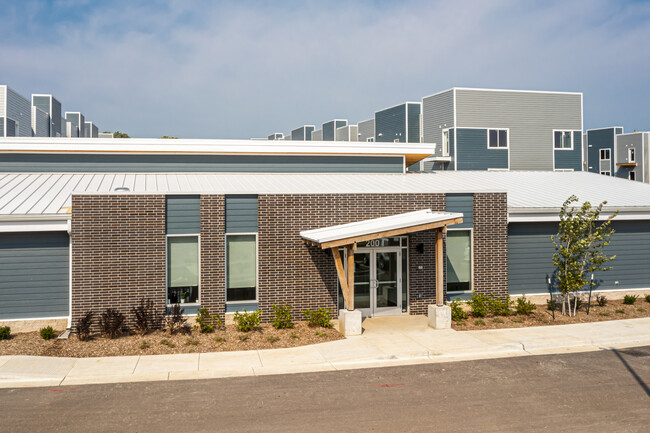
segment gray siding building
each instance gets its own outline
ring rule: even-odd
[[[83,136],[87,138],[98,138],[99,130],[98,132],[98,128],[93,122],[89,122],[87,120],[84,124],[84,134]]]
[[[358,141],[364,142],[368,142],[375,141],[375,134],[374,136],[375,129],[375,119],[369,119],[364,121],[358,122]]]
[[[349,125],[338,128],[336,131],[336,141],[343,141],[354,142],[358,141],[358,129],[357,125]]]
[[[607,175],[613,175],[615,172],[614,158],[615,138],[618,135],[623,133],[623,127],[609,127],[603,128],[587,130],[585,134],[586,140],[587,150],[585,154],[585,163],[586,171]]]
[[[341,127],[345,126],[348,124],[347,120],[335,119],[328,122],[322,124],[322,141],[336,141],[336,130]]]
[[[315,125],[305,125],[291,131],[291,141],[312,141],[312,134],[315,129]]]
[[[422,129],[423,141],[427,143],[439,143],[433,157],[452,157],[448,168],[454,170],[564,170],[582,171],[582,93],[576,93],[454,88],[422,99]]]
[[[380,142],[419,143],[421,138],[420,125],[421,103],[417,102],[408,102],[375,112],[375,141]]]
[[[32,136],[37,137],[49,137],[50,125],[50,118],[48,114],[39,108],[32,105]]]
[[[65,116],[66,122],[73,126],[67,126],[67,137],[83,137],[84,135],[85,119],[82,113],[78,112],[65,112]]]
[[[0,85],[0,137],[32,137],[31,103],[28,100],[12,89],[5,85]]]
[[[616,177],[648,183],[650,182],[648,171],[648,145],[650,132],[635,132],[634,133],[622,134],[616,135],[614,152],[615,172]]]
[[[282,133],[277,132],[267,136],[268,140],[281,140],[284,138],[284,134]]]
[[[49,137],[58,137],[65,136],[65,122],[62,118],[62,107],[60,102],[50,94],[32,94],[32,106],[38,108],[48,114],[50,119],[50,124],[48,134]]]
[[[320,129],[312,132],[312,141],[323,141],[322,134],[322,129]]]

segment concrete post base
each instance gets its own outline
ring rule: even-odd
[[[339,311],[339,331],[345,336],[353,336],[362,334],[362,315],[360,310],[355,310],[351,311],[343,309]]]
[[[435,329],[451,329],[451,307],[444,305],[446,306],[428,305],[428,325]]]

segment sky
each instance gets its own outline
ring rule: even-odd
[[[334,118],[348,119],[352,124],[373,117],[375,111],[407,101],[414,101],[452,87],[466,87],[583,92],[584,128],[623,126],[626,132],[650,129],[650,0],[527,1],[523,0],[447,1],[427,0],[321,1],[216,1],[62,0],[56,1],[0,0],[0,84],[6,84],[29,99],[32,93],[51,93],[61,101],[64,111],[80,111],[103,131],[124,131],[133,137],[232,138],[265,137],[274,132],[286,132],[305,124],[319,125]]]

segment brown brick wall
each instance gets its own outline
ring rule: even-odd
[[[206,308],[213,314],[217,313],[223,316],[225,312],[225,195],[201,195],[201,223],[200,256],[201,271],[200,284],[201,305]]]
[[[507,193],[475,193],[473,209],[474,215],[474,290],[479,293],[490,293],[503,296],[508,295],[507,254]]]
[[[142,297],[151,298],[162,311],[165,305],[166,275],[165,197],[161,195],[74,195],[72,201],[72,308],[73,322],[90,308],[98,312],[109,306],[118,308],[129,316],[131,307]],[[294,307],[294,318],[299,318],[303,309],[325,307],[337,312],[337,282],[333,259],[329,251],[306,245],[299,235],[300,231],[429,208],[435,211],[445,211],[445,194],[333,194],[311,195],[260,195],[258,203],[259,215],[259,277],[258,300],[266,318],[271,316],[271,304],[286,302]],[[507,213],[506,194],[483,193],[474,195],[474,288],[479,292],[507,294]],[[201,304],[214,313],[223,314],[225,298],[225,197],[221,195],[201,195]],[[426,314],[427,305],[435,303],[435,281],[434,232],[423,232],[409,235],[409,302],[411,314]],[[424,253],[417,252],[418,244],[423,244]]]
[[[74,327],[77,319],[89,310],[94,310],[96,320],[100,312],[109,307],[117,308],[130,319],[130,310],[143,297],[152,299],[161,313],[165,307],[166,270],[165,245],[165,197],[161,195],[72,195],[72,318]]]
[[[283,302],[293,305],[296,318],[303,309],[325,307],[337,311],[337,279],[333,259],[330,253],[304,243],[299,235],[300,231],[429,208],[435,211],[445,211],[444,194],[324,194],[320,195],[260,195],[258,200],[259,224],[259,305],[267,318],[270,313],[272,304]],[[410,304],[412,314],[424,314],[427,305],[435,301],[435,265],[433,243],[433,233],[419,233],[410,238]],[[414,251],[418,243],[425,243],[424,255]]]

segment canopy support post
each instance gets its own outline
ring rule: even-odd
[[[333,247],[331,249],[335,264],[338,278],[341,288],[342,293],[346,304],[348,307],[350,304],[350,298],[348,286],[347,279],[341,257],[338,247]]]
[[[448,227],[444,226],[436,230],[435,254],[436,262],[436,306],[444,306],[444,271],[443,248],[444,237],[446,236],[447,228]]]

